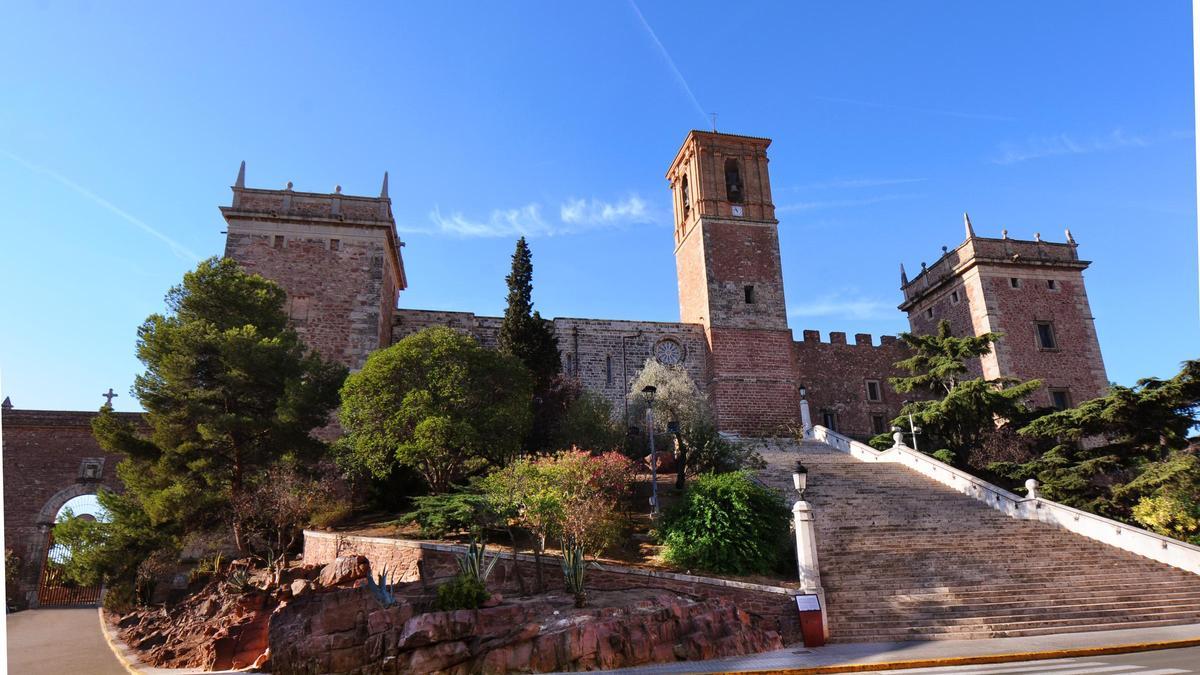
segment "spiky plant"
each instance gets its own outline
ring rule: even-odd
[[[473,578],[485,584],[500,556],[494,554],[489,561],[486,555],[486,544],[480,544],[472,537],[467,551],[457,560],[462,574]]]
[[[384,565],[382,571],[377,575],[368,574],[366,578],[368,588],[383,608],[386,608],[396,604],[397,601],[393,592],[393,585],[390,581],[390,575],[387,565]]]
[[[575,602],[575,607],[580,608],[584,607],[586,603],[586,593],[584,587],[585,556],[583,545],[563,541],[562,566],[567,588],[574,596]]]

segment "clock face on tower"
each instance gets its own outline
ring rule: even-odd
[[[683,360],[684,355],[682,346],[676,341],[666,337],[655,344],[653,352],[656,360],[664,365],[672,366],[680,364]]]

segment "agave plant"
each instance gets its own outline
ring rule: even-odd
[[[482,583],[486,583],[488,577],[497,563],[499,556],[494,554],[489,561],[486,555],[486,544],[479,544],[476,540],[472,539],[467,551],[457,560],[462,574],[475,579]]]
[[[366,578],[367,586],[382,607],[387,608],[397,603],[393,590],[393,585],[390,581],[390,575],[387,565],[384,565],[382,571],[377,575],[368,574]]]
[[[575,607],[580,608],[584,607],[586,602],[586,594],[584,586],[585,555],[583,546],[573,542],[570,543],[563,541],[562,566],[567,588],[574,596],[575,602]]]

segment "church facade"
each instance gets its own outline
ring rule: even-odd
[[[686,370],[711,399],[721,430],[742,435],[770,435],[800,423],[800,396],[805,391],[814,422],[860,438],[880,433],[899,411],[902,397],[886,384],[907,349],[894,337],[831,333],[824,342],[818,332],[805,330],[797,341],[788,323],[778,233],[768,166],[770,139],[692,130],[665,173],[673,199],[673,234],[681,321],[651,322],[581,318],[553,318],[565,372],[610,400],[617,415],[625,410],[626,392],[648,357]],[[220,208],[228,226],[224,255],[278,283],[287,291],[289,315],[300,335],[319,352],[357,369],[373,351],[429,326],[448,326],[475,336],[483,345],[494,346],[501,319],[471,313],[402,308],[402,294],[408,283],[385,178],[379,197],[333,194],[247,188],[244,163],[233,189],[232,205]],[[944,318],[957,334],[1004,333],[994,351],[971,365],[977,374],[1043,379],[1035,404],[1065,407],[1102,394],[1108,383],[1082,276],[1089,263],[1079,259],[1075,239],[1057,243],[976,236],[967,219],[965,240],[911,279],[901,270],[901,303],[914,332],[929,332]]]

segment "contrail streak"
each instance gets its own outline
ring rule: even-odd
[[[662,56],[673,73],[676,80],[686,93],[700,116],[708,123],[708,114],[700,104],[686,80],[663,44],[647,21],[634,0],[630,0],[630,4],[641,24],[653,40]]]
[[[195,262],[201,260],[199,256],[181,244],[160,231],[86,188],[53,170],[33,163],[5,149],[0,149],[0,153],[35,173],[45,174],[66,187],[123,219],[164,243],[179,257]]]

